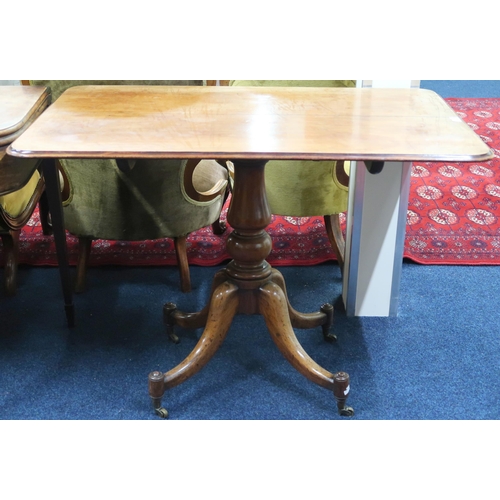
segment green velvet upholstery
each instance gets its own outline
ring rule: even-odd
[[[79,238],[136,241],[151,239],[184,237],[191,232],[210,225],[218,221],[225,196],[220,195],[209,201],[196,201],[187,195],[184,186],[184,172],[187,161],[177,159],[138,159],[131,169],[118,168],[117,162],[112,159],[67,159],[59,161],[69,185],[69,192],[63,201],[65,226],[68,231]],[[116,85],[205,85],[203,80],[108,81],[33,80],[31,84],[49,87],[52,94],[52,102],[56,101],[63,91],[73,86],[105,84]],[[227,179],[227,171],[214,161],[200,166],[204,172],[198,173],[201,178],[212,179],[214,184],[220,179]]]
[[[35,171],[24,186],[11,192],[12,185],[0,185],[0,191],[8,194],[0,195],[0,228],[1,250],[3,265],[5,293],[9,296],[15,295],[17,291],[17,276],[19,245],[19,240],[22,227],[29,221],[35,208],[43,195],[44,189],[44,182],[38,170]],[[45,235],[49,227],[46,223],[46,212],[41,211],[40,218],[42,223]],[[6,167],[5,157],[0,152],[0,169]]]
[[[231,80],[229,84],[231,86],[258,86],[281,87],[356,87],[356,80]]]
[[[38,170],[36,170],[26,185],[20,189],[2,196],[0,196],[0,232],[8,231],[10,228],[5,219],[14,219],[23,218],[23,213],[28,208],[33,197],[35,195],[37,186],[40,180],[40,174]]]
[[[280,161],[274,160],[267,163],[265,173],[266,191],[272,213],[277,215],[303,217],[336,214],[346,211],[348,200],[348,186],[342,175],[338,175],[335,161]],[[232,80],[228,85],[233,86],[330,87],[355,87],[356,80]]]
[[[66,90],[71,87],[82,85],[192,85],[197,86],[204,85],[204,80],[30,80],[30,85],[39,85],[48,87],[51,89],[52,101],[53,102]]]
[[[220,196],[210,202],[198,202],[188,197],[183,187],[185,160],[150,160],[138,160],[132,170],[123,172],[118,168],[115,160],[66,160],[61,162],[69,180],[70,194],[64,205],[65,225],[69,232],[80,237],[89,237],[93,239],[124,240],[130,241],[182,236],[213,223],[218,219],[224,199]],[[218,166],[218,172],[214,173],[217,178],[226,175],[223,167]]]

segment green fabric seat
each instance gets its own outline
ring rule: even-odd
[[[282,161],[272,160],[267,163],[265,171],[266,190],[271,212],[276,215],[300,217],[319,216],[325,217],[325,223],[328,235],[340,266],[343,267],[344,243],[340,227],[338,214],[346,211],[348,202],[348,176],[349,166],[348,162],[324,161],[294,161],[286,160]],[[308,87],[355,87],[356,80],[231,80],[228,85],[233,86]]]
[[[80,247],[76,290],[80,292],[84,290],[85,273],[92,240],[98,239],[135,241],[168,238],[174,238],[181,275],[181,286],[184,292],[191,290],[186,250],[186,236],[191,232],[210,225],[216,225],[224,202],[227,182],[227,170],[215,161],[203,161],[196,167],[192,179],[190,174],[193,164],[185,160],[151,159],[138,159],[131,169],[112,159],[68,159],[59,161],[65,180],[66,187],[63,193],[65,228],[80,239]],[[67,89],[72,86],[105,84],[114,85],[136,84],[145,85],[204,85],[203,80],[110,81],[67,81],[37,80],[29,82],[33,85],[42,85],[51,88],[53,103]],[[218,192],[207,196],[200,194],[215,186],[220,186]],[[192,182],[195,190],[189,188]]]
[[[31,177],[27,184],[23,187],[13,192],[0,196],[0,213],[3,215],[0,218],[0,232],[8,231],[10,227],[7,223],[8,220],[15,220],[23,217],[23,214],[28,207],[33,196],[40,181],[41,176],[38,170],[36,170]]]
[[[17,290],[17,269],[18,263],[19,241],[21,230],[27,223],[31,217],[34,210],[44,194],[44,182],[39,170],[35,170],[28,180],[21,188],[11,191],[12,187],[4,185],[0,186],[0,192],[7,193],[0,196],[0,235],[2,242],[2,249],[5,291],[8,296],[14,296]],[[21,160],[6,156],[4,147],[0,152],[0,169],[16,168]],[[47,220],[47,209],[46,204],[40,212],[40,217],[45,235],[49,232]]]

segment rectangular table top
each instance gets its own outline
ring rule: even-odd
[[[139,86],[80,86],[69,89],[20,137],[9,147],[8,154],[25,157],[84,158],[139,158],[290,159],[332,159],[390,161],[485,161],[493,157],[492,151],[450,107],[442,98],[432,91],[420,89],[390,89],[238,87]]]
[[[13,135],[22,128],[37,114],[37,110],[44,104],[46,105],[50,94],[47,88],[38,86],[2,86],[0,88],[0,138]]]

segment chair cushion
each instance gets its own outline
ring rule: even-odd
[[[34,173],[26,185],[22,188],[18,190],[0,197],[0,232],[7,232],[12,229],[19,227],[19,228],[27,222],[31,216],[33,209],[36,205],[37,200],[32,197],[40,195],[40,189],[37,189],[40,181],[40,175],[37,169]]]
[[[29,203],[35,193],[40,177],[39,171],[35,171],[28,183],[22,188],[16,191],[0,197],[0,210],[12,218],[16,218],[21,215]]]
[[[224,167],[214,160],[201,160],[196,167],[193,173],[193,177],[192,182],[194,187],[198,193],[203,193],[208,192],[214,188],[214,186],[222,180],[228,180],[228,175],[227,171]]]

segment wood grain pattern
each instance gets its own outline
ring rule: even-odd
[[[82,86],[69,89],[9,148],[9,153],[16,156],[35,157],[195,158],[234,159],[328,159],[406,161],[485,161],[493,157],[491,150],[456,114],[445,101],[432,91],[420,89],[270,88],[211,86],[200,87],[150,86]]]
[[[16,133],[26,125],[29,121],[33,119],[33,114],[40,110],[41,105],[47,100],[50,95],[49,91],[44,87],[6,86],[0,86],[0,137],[9,136]]]

